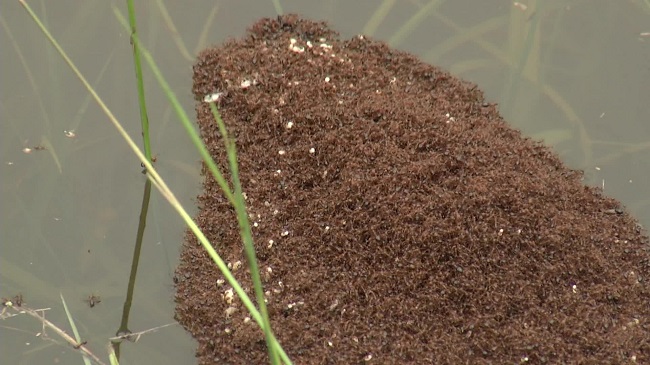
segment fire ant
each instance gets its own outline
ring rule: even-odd
[[[99,296],[92,294],[88,296],[88,298],[84,300],[88,304],[90,308],[94,308],[93,307],[101,302],[101,298]]]

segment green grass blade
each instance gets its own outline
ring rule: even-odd
[[[139,48],[134,46],[133,49],[133,56],[134,62],[139,105],[145,156],[150,162],[152,159],[152,155],[150,142],[149,123],[147,110],[141,62]],[[133,0],[127,0],[127,4],[129,17],[129,23],[132,37],[137,37],[137,25]]]
[[[111,365],[119,365],[119,361],[115,352],[114,348],[109,343],[108,347],[109,357],[109,361]]]
[[[201,50],[205,48],[208,42],[209,37],[212,23],[213,24],[219,9],[219,4],[214,4],[204,23],[196,44],[196,46],[194,50],[194,54],[198,54]]]
[[[250,223],[247,214],[240,181],[237,160],[236,147],[234,141],[228,137],[227,131],[215,104],[210,102],[210,107],[214,117],[217,122],[226,146],[229,164],[232,176],[235,193],[234,195],[236,200],[235,208],[240,229],[245,252],[251,274],[257,302],[262,318],[263,322],[267,324],[264,327],[265,336],[272,364],[280,364],[276,351],[267,310],[265,302],[263,286],[261,280],[254,247]]]
[[[272,0],[273,5],[277,15],[282,15],[283,13],[282,4],[281,6],[280,0]]]
[[[79,345],[82,341],[77,328],[75,324],[74,320],[68,308],[65,300],[62,294],[63,293],[60,293],[60,297],[67,317],[69,323],[72,329],[75,339]],[[91,365],[91,361],[90,360],[86,355],[82,353],[83,359],[85,364],[87,365]]]
[[[50,141],[46,136],[43,136],[41,140],[41,144],[51,156],[53,158],[54,162],[56,165],[60,174],[62,174],[62,165],[57,153],[53,145]]]
[[[156,5],[157,5],[164,22],[167,26],[176,45],[181,55],[188,61],[193,62],[194,58],[190,53],[185,44],[176,26],[175,25],[171,16],[169,13],[165,4],[162,0],[156,0]]]

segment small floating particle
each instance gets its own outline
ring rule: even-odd
[[[242,89],[246,89],[250,87],[252,83],[250,80],[243,80],[240,85],[240,86]]]
[[[274,240],[269,240],[268,243],[267,248],[270,248],[268,249],[272,248],[273,244],[274,244]]]
[[[293,123],[294,122],[290,121],[286,124],[286,129],[291,129],[293,127]]]
[[[293,52],[298,53],[303,53],[304,51],[304,47],[300,46],[297,45],[297,41],[295,38],[291,38],[289,42],[290,43],[288,48]]]
[[[215,93],[209,94],[204,96],[203,101],[207,103],[215,102],[218,101],[223,94],[222,92],[217,92]]]
[[[223,295],[223,299],[225,300],[227,304],[232,304],[232,302],[234,298],[234,291],[231,287],[230,289],[226,290]]]
[[[64,130],[63,132],[66,137],[71,138],[75,138],[76,136],[76,132],[75,134],[74,130]]]
[[[517,8],[522,11],[526,11],[527,9],[527,5],[523,4],[519,2],[514,2],[513,5]]]
[[[32,149],[27,147],[25,147],[22,151],[24,152],[22,153],[28,154],[32,152]]]
[[[328,83],[329,83],[331,79],[330,79],[329,75],[328,77],[325,77],[325,82]]]
[[[372,360],[372,356],[373,358],[372,354],[368,354],[364,357],[364,361],[367,361],[365,362]]]
[[[290,232],[286,230],[282,232],[281,235],[283,237],[287,236],[289,233]]]
[[[238,260],[238,261],[235,262],[232,266],[232,270],[235,271],[239,269],[242,265],[242,262]]]
[[[332,311],[339,305],[339,302],[337,298],[329,307],[329,310]]]
[[[225,311],[224,310],[226,318],[230,318],[237,310],[237,308],[233,306],[229,306]]]
[[[278,153],[279,155],[283,155],[286,154],[286,151],[282,150],[279,150]]]
[[[310,148],[309,152],[310,154],[314,154],[315,152],[315,148],[311,147],[313,148]]]

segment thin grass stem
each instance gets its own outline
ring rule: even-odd
[[[442,0],[430,0],[429,3],[421,8],[388,40],[388,44],[393,47],[398,47],[405,38],[414,31],[416,27],[420,25],[429,15],[432,12],[441,4]]]
[[[60,293],[60,297],[69,323],[73,332],[74,336],[76,340],[77,344],[82,344],[82,342],[81,337],[77,328],[75,322],[64,298],[62,293]],[[85,365],[90,365],[91,361],[86,355],[82,353],[82,355]]]
[[[393,7],[396,1],[397,0],[384,0],[377,8],[374,12],[371,17],[362,29],[362,34],[370,36],[374,36],[376,31],[381,23],[382,23]]]
[[[197,41],[196,47],[194,50],[194,54],[198,54],[201,50],[205,48],[211,27],[212,23],[213,24],[219,9],[219,5],[215,4],[212,8],[205,21]]]
[[[227,131],[218,111],[216,106],[213,102],[209,104],[214,117],[217,122],[226,146],[229,164],[233,182],[236,202],[235,207],[237,218],[241,232],[242,239],[253,283],[256,298],[263,321],[267,324],[264,328],[265,336],[272,364],[280,364],[273,338],[270,322],[264,296],[264,292],[257,262],[250,224],[246,210],[239,174],[237,161],[236,146],[233,140],[228,136]]]
[[[140,54],[138,47],[133,46],[133,56],[134,62],[139,105],[144,148],[144,152],[147,160],[151,161],[152,157],[149,128],[149,123],[146,102]],[[130,30],[132,39],[137,36],[137,24],[133,0],[127,0],[127,5],[128,9]]]
[[[156,5],[157,5],[164,22],[167,26],[171,33],[171,36],[179,51],[182,56],[188,61],[192,62],[194,58],[190,53],[186,46],[171,17],[164,2],[160,0],[156,0]],[[133,0],[129,0],[130,3]]]
[[[283,14],[283,10],[282,5],[281,6],[280,0],[272,0],[273,5],[277,15],[281,15]]]

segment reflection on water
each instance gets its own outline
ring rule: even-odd
[[[650,161],[650,129],[645,122],[649,113],[650,78],[647,18],[650,12],[645,2],[568,3],[559,1],[506,3],[498,1],[472,2],[432,2],[407,0],[379,3],[301,1],[296,8],[283,4],[286,11],[329,21],[347,37],[364,32],[424,58],[480,85],[490,99],[500,103],[503,116],[516,127],[554,146],[569,165],[586,171],[586,183],[603,186],[607,193],[621,200],[646,226],[650,226]],[[144,177],[138,162],[79,83],[17,2],[2,3],[0,47],[4,50],[0,103],[3,162],[0,272],[2,295],[9,298],[20,292],[31,307],[50,307],[46,318],[61,325],[67,323],[58,294],[63,294],[85,339],[100,355],[119,324],[138,223]],[[139,137],[140,129],[129,38],[116,21],[108,1],[62,1],[36,5],[37,12],[133,137]],[[155,2],[139,4],[138,19],[143,43],[150,49],[190,115],[195,106],[190,94],[192,55],[206,47],[242,33],[258,17],[276,15],[271,2],[204,2],[188,7],[179,2],[167,2],[163,10]],[[157,193],[153,193],[131,314],[131,330],[140,331],[173,322],[173,274],[183,233],[183,223]],[[150,74],[146,74],[153,149],[158,158],[157,167],[185,206],[191,207],[200,187],[198,158]],[[145,335],[136,345],[121,348],[124,362],[192,363],[194,344],[178,325]],[[39,330],[27,320],[13,319],[6,326],[27,329],[26,333],[2,329],[11,335],[0,347],[11,363],[40,363],[54,359],[79,359],[72,349],[31,338]],[[103,295],[89,302],[77,301],[96,291]]]

